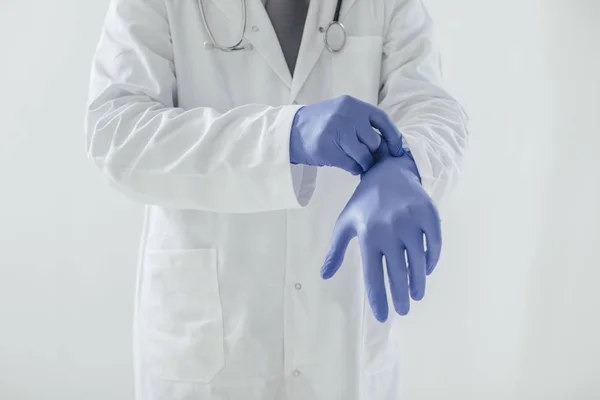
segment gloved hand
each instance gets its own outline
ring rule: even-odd
[[[388,316],[388,308],[382,261],[382,256],[386,257],[388,278],[394,306],[397,314],[406,315],[409,311],[410,303],[409,294],[416,302],[424,297],[426,276],[432,272],[438,262],[441,251],[441,232],[440,221],[436,207],[421,185],[416,165],[407,152],[404,156],[398,158],[386,157],[379,161],[363,176],[360,183],[336,222],[332,240],[321,274],[324,279],[330,279],[341,266],[348,245],[351,239],[357,236],[359,241],[366,289],[371,308],[377,320],[384,322]],[[423,235],[426,235],[427,249],[425,252]],[[408,256],[408,269],[405,260],[405,250]]]
[[[348,96],[343,96],[304,107],[297,112],[292,125],[290,140],[290,160],[292,164],[302,164],[314,166],[331,166],[343,169],[354,175],[358,175],[369,170],[374,163],[373,155],[379,148],[382,135],[392,156],[399,156],[403,154],[401,135],[398,129],[385,112],[377,107]],[[378,129],[381,135],[374,129]]]

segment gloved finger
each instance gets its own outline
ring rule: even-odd
[[[371,125],[380,132],[387,143],[391,155],[396,157],[400,156],[404,153],[402,145],[402,135],[396,125],[391,119],[386,112],[377,107],[374,107],[369,119],[370,119]]]
[[[385,158],[390,157],[391,157],[389,150],[389,149],[385,140],[382,140],[378,149],[375,154],[375,161],[378,162]]]
[[[434,206],[430,216],[426,219],[422,225],[422,229],[426,238],[426,272],[428,276],[433,272],[440,259],[442,248],[442,241],[441,222],[437,211]]]
[[[376,319],[381,322],[385,322],[388,317],[388,308],[386,290],[384,280],[382,257],[381,251],[376,247],[369,246],[363,238],[359,238],[360,247],[364,278],[367,295],[372,311]]]
[[[410,308],[410,304],[408,278],[408,274],[405,256],[405,247],[400,243],[397,245],[385,250],[385,254],[387,266],[387,270],[392,298],[396,312],[400,315],[407,315]]]
[[[408,258],[408,266],[410,285],[410,294],[413,300],[419,301],[423,299],[425,293],[426,279],[426,259],[422,232],[419,230],[409,241],[405,241]]]
[[[382,142],[380,134],[376,131],[368,124],[365,123],[365,126],[360,126],[355,128],[358,140],[362,143],[367,147],[371,154],[375,154],[379,148]]]
[[[352,238],[356,235],[354,230],[344,219],[338,219],[334,227],[331,243],[326,256],[325,261],[321,269],[321,277],[324,279],[329,279],[334,276],[341,266],[343,262],[346,250]]]
[[[341,139],[339,145],[345,153],[361,167],[361,173],[369,170],[374,163],[374,158],[369,149],[366,145],[360,142],[356,136],[352,135],[348,135]]]

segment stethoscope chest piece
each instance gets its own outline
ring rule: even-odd
[[[340,22],[336,21],[332,21],[325,27],[324,32],[324,43],[327,50],[331,52],[336,53],[342,50],[346,42],[346,31],[344,26]]]

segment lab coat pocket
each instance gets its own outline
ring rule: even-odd
[[[193,250],[163,250],[151,251],[146,254],[139,295],[140,305],[139,312],[142,343],[142,356],[149,372],[156,378],[174,381],[202,383],[209,383],[224,366],[223,319],[219,288],[216,249],[197,249]]]
[[[344,47],[339,53],[330,53],[332,58],[332,86],[333,92],[332,97],[337,97],[343,95],[349,95],[371,104],[377,105],[381,78],[381,69],[383,52],[382,48],[383,41],[382,37],[376,36],[348,36]]]

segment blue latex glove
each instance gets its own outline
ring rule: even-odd
[[[368,171],[374,163],[374,155],[380,146],[382,135],[391,156],[399,156],[403,154],[401,134],[393,122],[386,113],[377,107],[348,96],[342,96],[334,99],[303,107],[297,112],[292,125],[290,140],[290,160],[292,164],[301,164],[315,166],[329,166],[341,168],[355,175]]]
[[[369,301],[376,319],[384,323],[388,316],[388,310],[382,256],[386,257],[388,278],[393,301],[396,312],[401,315],[405,315],[409,312],[410,304],[409,294],[416,302],[424,297],[426,276],[432,272],[438,262],[441,251],[441,231],[439,215],[431,199],[422,187],[416,166],[412,158],[406,153],[402,158],[386,157],[379,161],[363,176],[360,183],[336,222],[332,241],[321,274],[324,279],[330,279],[341,266],[348,245],[351,239],[358,237],[363,265],[364,278]],[[424,234],[427,241],[427,251],[424,247]],[[405,258],[405,250],[408,257],[408,269]]]

